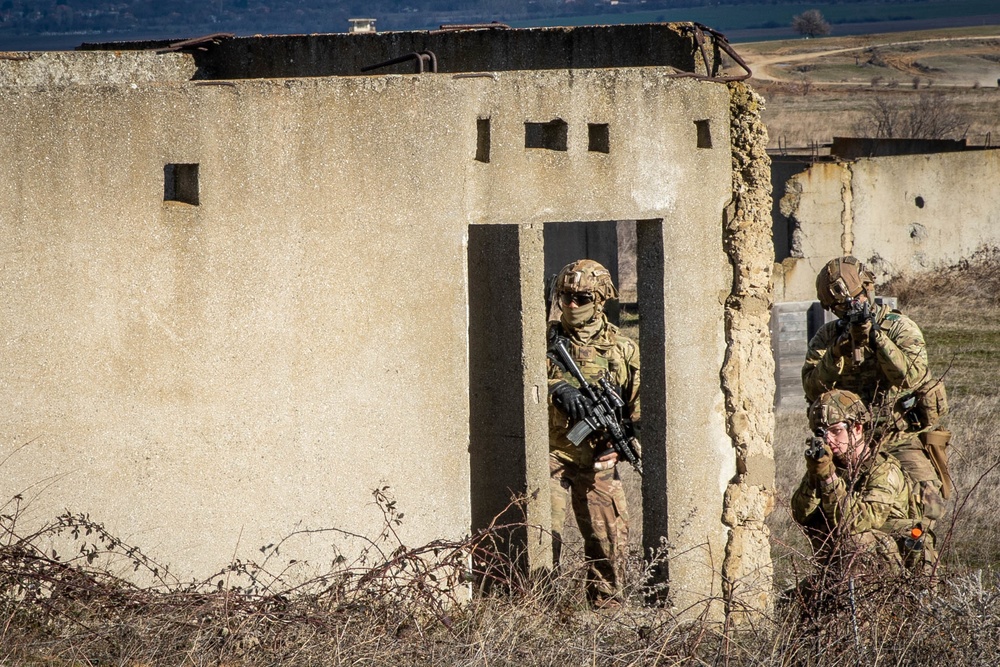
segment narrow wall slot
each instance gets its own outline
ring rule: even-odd
[[[610,153],[609,125],[607,124],[588,123],[588,151],[595,152]]]
[[[479,118],[477,121],[477,146],[475,160],[485,163],[490,163],[491,123],[490,118]]]
[[[568,126],[566,122],[560,119],[555,119],[546,123],[525,122],[525,148],[539,148],[560,151],[567,151]]]
[[[712,139],[711,135],[710,122],[708,119],[694,121],[697,131],[697,148],[712,148]]]
[[[179,202],[197,206],[199,202],[199,165],[195,163],[172,163],[164,165],[164,201]]]

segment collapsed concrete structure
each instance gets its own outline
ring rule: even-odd
[[[643,369],[644,547],[669,546],[670,601],[690,613],[766,609],[771,595],[766,517],[772,497],[773,366],[768,341],[772,262],[768,163],[757,95],[723,70],[725,41],[693,23],[637,26],[205,39],[182,43],[91,45],[77,52],[7,54],[0,59],[0,212],[3,360],[0,492],[30,498],[24,519],[42,520],[65,508],[89,513],[187,576],[201,576],[296,530],[304,531],[283,546],[283,555],[322,568],[351,544],[303,529],[333,526],[365,537],[378,534],[384,519],[370,492],[389,485],[406,519],[398,530],[407,544],[459,536],[487,525],[516,495],[528,498],[522,519],[537,527],[517,536],[533,569],[549,564],[543,228],[548,223],[636,219]]]
[[[959,261],[984,246],[1000,246],[1000,202],[990,195],[989,185],[1000,179],[1000,149],[982,149],[828,160],[800,166],[787,181],[777,204],[789,230],[784,236],[787,245],[775,249],[782,268],[776,276],[776,301],[791,301],[815,298],[815,275],[830,258],[839,254],[854,254],[870,264],[879,279],[931,269]]]

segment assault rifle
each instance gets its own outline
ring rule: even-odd
[[[815,461],[817,461],[823,457],[825,452],[826,429],[820,427],[811,438],[807,438],[807,448],[805,452],[805,456]]]
[[[567,437],[572,443],[578,446],[593,433],[599,431],[606,433],[610,440],[613,449],[619,457],[629,462],[641,476],[643,472],[637,446],[632,436],[626,432],[632,429],[622,414],[625,404],[605,377],[600,378],[597,385],[590,385],[567,349],[564,338],[556,336],[548,354],[556,364],[571,374],[580,383],[580,391],[590,402],[589,414],[569,430]]]
[[[849,334],[851,328],[862,325],[866,322],[872,322],[872,331],[874,332],[877,327],[874,321],[874,316],[872,312],[871,307],[867,300],[863,302],[856,298],[852,298],[849,303],[849,306],[843,317],[838,322],[838,328],[841,333],[848,332]],[[863,360],[863,350],[856,340],[852,338],[853,358],[855,363],[860,364]]]
[[[858,298],[850,299],[849,306],[842,319],[847,327],[863,324],[865,322],[873,319],[871,307],[867,300],[863,302]]]

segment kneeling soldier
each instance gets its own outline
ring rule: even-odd
[[[833,390],[822,394],[809,408],[809,420],[814,436],[806,453],[806,472],[793,496],[791,505],[794,519],[806,529],[816,554],[823,563],[830,565],[857,561],[858,554],[876,554],[875,562],[896,567],[923,561],[917,555],[923,545],[920,510],[911,493],[911,485],[898,460],[866,437],[865,428],[870,419],[870,413],[857,395],[849,391]]]

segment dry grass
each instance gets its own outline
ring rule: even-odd
[[[984,251],[970,263],[896,281],[880,291],[899,295],[901,306],[923,325],[934,365],[952,387],[953,472],[958,490],[951,512],[944,573],[935,594],[919,578],[855,572],[817,580],[813,597],[784,597],[773,614],[739,628],[680,618],[670,608],[644,606],[649,566],[632,547],[626,567],[624,607],[593,612],[585,606],[580,553],[570,555],[569,566],[556,576],[534,579],[521,576],[496,546],[506,529],[501,526],[464,539],[405,548],[393,531],[401,518],[386,488],[374,491],[386,524],[362,557],[317,578],[296,582],[294,568],[269,569],[279,545],[263,550],[260,562],[235,562],[203,582],[173,582],[154,561],[86,517],[67,514],[42,529],[24,534],[16,497],[0,510],[0,665],[244,666],[283,665],[745,665],[749,666],[924,665],[930,664],[993,665],[1000,663],[1000,582],[993,569],[1000,559],[995,491],[1000,481],[1000,398],[993,390],[994,357],[964,357],[981,340],[993,340],[1000,325],[1000,252]],[[781,414],[775,442],[779,498],[771,519],[777,590],[791,591],[815,571],[807,543],[788,517],[786,501],[800,474],[805,424],[801,414]],[[129,562],[152,583],[140,586],[115,576],[104,565],[109,554]],[[48,551],[53,535],[76,546],[65,557]]]

